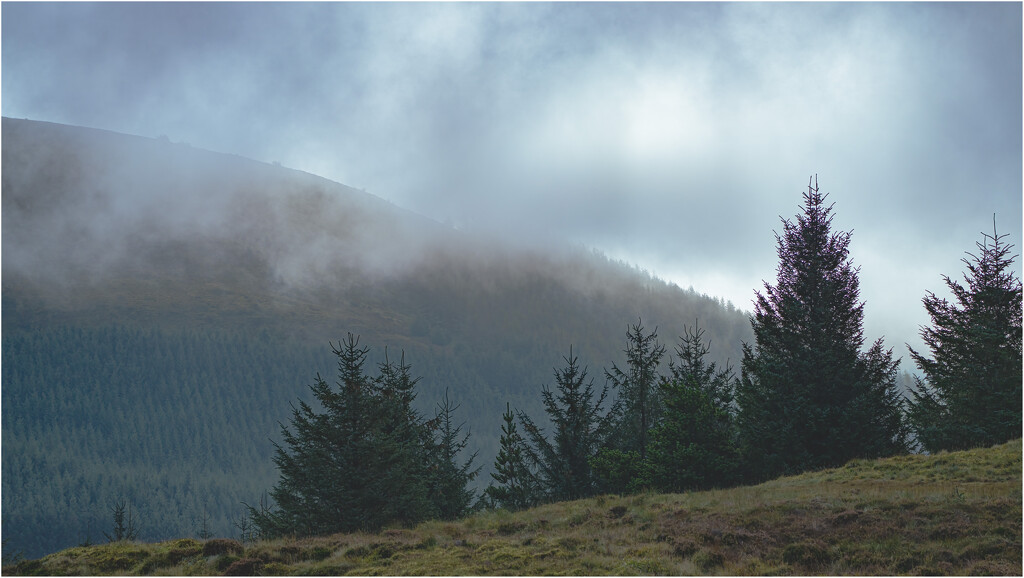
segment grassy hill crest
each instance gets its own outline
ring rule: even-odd
[[[1020,575],[1022,543],[1021,440],[994,447],[933,455],[908,455],[876,460],[854,460],[843,467],[777,479],[759,485],[695,493],[610,496],[547,505],[520,512],[492,511],[453,522],[428,522],[412,528],[393,528],[376,534],[362,533],[242,544],[226,539],[203,541],[186,538],[153,544],[117,543],[67,549],[39,559],[4,566],[3,574],[304,575],[703,575]]]

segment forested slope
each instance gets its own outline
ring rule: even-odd
[[[673,286],[583,248],[514,246],[442,226],[365,193],[308,174],[158,140],[50,124],[3,119],[3,179],[2,490],[4,554],[20,550],[31,557],[101,536],[111,525],[110,504],[124,497],[137,507],[141,538],[152,540],[195,534],[204,514],[214,535],[237,535],[231,521],[273,484],[272,444],[295,399],[310,399],[308,387],[317,372],[331,380],[335,368],[327,345],[351,332],[361,335],[375,362],[403,350],[414,374],[422,377],[417,404],[428,415],[448,389],[486,473],[498,446],[500,416],[507,402],[541,418],[539,391],[571,344],[600,383],[603,368],[622,361],[626,327],[640,318],[671,347],[684,326],[698,319],[712,341],[712,358],[736,362],[751,332],[746,314],[721,301]]]

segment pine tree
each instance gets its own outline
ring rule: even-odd
[[[122,500],[115,503],[110,509],[113,515],[114,526],[111,534],[103,533],[109,542],[132,541],[136,540],[138,533],[136,522],[132,508],[131,503],[126,500]]]
[[[851,233],[831,233],[832,206],[826,206],[815,182],[805,195],[803,211],[795,223],[783,218],[784,235],[776,235],[779,259],[776,286],[765,283],[765,293],[758,292],[752,322],[757,347],[743,345],[742,378],[737,390],[739,434],[752,477],[759,478],[840,465],[853,458],[890,455],[907,450],[907,430],[902,411],[902,400],[896,388],[896,365],[891,350],[883,349],[881,338],[865,354],[860,351],[863,344],[863,303],[859,301],[858,271],[847,257]]]
[[[503,420],[502,431],[499,450],[494,463],[494,470],[491,474],[493,481],[486,489],[484,495],[492,507],[503,508],[511,511],[515,511],[531,507],[539,502],[539,490],[536,479],[527,462],[526,441],[518,432],[514,414],[507,402]]]
[[[615,413],[621,413],[617,427],[617,448],[626,452],[637,451],[641,460],[646,458],[649,433],[660,417],[662,408],[658,385],[659,378],[658,369],[666,348],[657,342],[657,328],[645,336],[641,321],[627,329],[627,346],[624,351],[627,357],[627,366],[625,372],[613,363],[611,371],[605,371],[606,378],[618,392]]]
[[[933,355],[929,359],[911,348],[911,355],[926,378],[916,379],[917,391],[913,391],[908,413],[919,443],[929,451],[964,449],[1001,443],[1021,436],[1022,378],[1022,285],[1009,268],[1015,257],[1010,255],[1011,245],[1004,244],[993,223],[993,235],[983,234],[983,241],[976,243],[979,254],[963,260],[969,270],[964,275],[966,287],[948,277],[942,277],[955,298],[955,304],[930,292],[922,301],[932,320],[932,327],[923,327],[920,334]]]
[[[703,343],[704,330],[695,324],[693,329],[686,327],[676,350],[680,363],[670,362],[671,377],[661,380],[660,387],[665,406],[663,421],[652,433],[652,443],[644,477],[647,483],[661,491],[678,492],[728,486],[736,481],[740,457],[736,439],[731,403],[735,377],[730,366],[719,370],[715,362],[708,363],[704,360],[710,349],[710,343]]]
[[[472,464],[477,454],[473,453],[460,465],[457,460],[468,444],[469,432],[460,438],[461,425],[456,426],[453,422],[453,414],[460,406],[450,401],[446,390],[443,403],[439,403],[436,419],[438,426],[438,436],[432,485],[432,494],[440,518],[446,520],[454,520],[462,517],[470,511],[476,493],[467,486],[479,474],[480,466],[472,470]]]
[[[372,379],[365,374],[364,367],[369,347],[359,347],[357,338],[351,334],[337,347],[330,345],[338,360],[338,381],[333,388],[318,374],[311,390],[324,411],[318,411],[303,401],[294,409],[290,428],[282,425],[282,444],[275,444],[275,462],[280,472],[280,480],[270,492],[275,508],[248,508],[251,518],[262,538],[272,538],[284,535],[304,535],[378,529],[388,523],[409,524],[429,517],[436,513],[428,496],[427,450],[423,443],[430,437],[411,408],[415,383],[404,360],[396,366],[385,360],[378,378]]]
[[[608,493],[626,494],[641,491],[641,474],[644,470],[651,431],[657,425],[663,410],[658,384],[660,377],[658,371],[665,349],[657,340],[657,328],[645,336],[642,320],[627,328],[626,366],[625,371],[613,363],[611,371],[605,370],[605,378],[619,394],[610,412],[610,418],[613,422],[614,434],[609,437],[609,443],[591,459],[591,466],[597,479],[599,490]]]
[[[437,419],[425,422],[412,405],[416,397],[415,390],[420,378],[413,378],[403,352],[397,363],[391,362],[385,348],[385,359],[378,365],[379,375],[375,380],[377,407],[373,416],[377,421],[376,429],[381,433],[376,437],[380,474],[374,484],[372,495],[364,505],[376,509],[380,521],[369,526],[375,527],[392,522],[409,524],[441,515],[432,488],[436,486],[432,479],[438,470],[432,470],[428,456],[435,453],[433,431],[440,425]]]
[[[551,501],[571,500],[594,495],[596,485],[589,461],[606,440],[610,427],[608,415],[602,415],[602,406],[608,394],[606,385],[594,400],[593,380],[586,381],[586,368],[581,369],[571,347],[569,357],[563,357],[567,365],[563,370],[555,370],[557,395],[545,385],[542,390],[542,400],[554,431],[553,439],[549,441],[542,430],[525,414],[519,411],[518,415],[530,442],[526,447],[527,457],[537,469],[543,493]]]

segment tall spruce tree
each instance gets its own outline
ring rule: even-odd
[[[775,287],[765,281],[765,293],[758,292],[752,322],[756,346],[743,345],[742,376],[737,392],[739,434],[750,476],[760,479],[807,470],[840,465],[852,458],[884,456],[906,451],[908,433],[895,381],[898,360],[892,360],[892,351],[883,349],[881,338],[863,354],[863,303],[859,301],[858,271],[847,257],[851,233],[831,233],[832,205],[827,206],[815,180],[804,196],[803,213],[793,222],[783,219],[783,235],[776,234],[779,262]]]
[[[571,347],[564,370],[555,369],[556,391],[550,390],[546,384],[542,389],[542,400],[553,427],[553,439],[549,440],[544,433],[525,413],[517,412],[530,443],[525,447],[528,458],[537,469],[538,476],[545,498],[552,501],[572,500],[593,495],[596,489],[595,479],[589,462],[606,440],[611,426],[609,416],[601,410],[608,393],[607,386],[603,387],[596,399],[592,379],[588,382],[586,368],[581,369]]]
[[[931,359],[910,348],[912,357],[925,376],[924,381],[917,377],[908,412],[919,443],[929,451],[964,449],[1001,443],[1021,436],[1022,408],[1022,284],[1009,269],[1015,257],[1009,254],[1013,246],[1004,243],[993,222],[993,235],[982,233],[983,241],[976,243],[978,255],[968,253],[971,259],[963,259],[968,271],[964,276],[966,287],[947,276],[942,277],[954,297],[955,304],[930,292],[922,301],[932,320],[932,327],[922,327],[921,336],[931,351]]]
[[[665,406],[663,420],[652,432],[650,450],[644,476],[647,485],[669,493],[729,486],[736,481],[740,458],[731,404],[736,379],[730,366],[720,369],[715,362],[707,362],[705,358],[710,350],[710,344],[703,341],[704,331],[696,322],[692,329],[686,326],[676,349],[679,361],[670,360],[670,377],[663,378],[659,385]]]
[[[502,433],[498,452],[491,475],[493,479],[484,492],[484,497],[491,507],[502,508],[513,511],[529,508],[540,501],[539,488],[533,472],[527,462],[526,440],[519,434],[515,420],[515,415],[507,402],[506,411],[503,415]]]
[[[282,444],[275,443],[275,461],[281,478],[271,491],[274,507],[249,508],[250,517],[264,539],[285,535],[305,535],[377,529],[388,523],[412,523],[437,514],[428,495],[429,480],[427,473],[431,433],[411,408],[415,383],[404,360],[396,365],[384,360],[379,378],[371,378],[363,371],[369,347],[361,347],[351,332],[339,346],[330,345],[338,360],[338,380],[333,388],[318,374],[311,390],[322,408],[321,412],[301,400],[293,412],[291,427],[282,426]]]

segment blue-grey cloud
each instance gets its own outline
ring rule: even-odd
[[[7,3],[3,5],[3,114],[157,136],[294,167],[358,187],[435,218],[528,240],[561,237],[596,247],[748,309],[755,290],[775,275],[774,229],[796,213],[808,176],[815,172],[836,206],[836,228],[855,231],[851,249],[860,269],[870,337],[885,333],[893,344],[914,340],[918,325],[928,322],[918,302],[926,290],[942,291],[941,274],[959,276],[961,258],[998,212],[1000,230],[1021,243],[1021,5],[1014,3],[953,4],[799,3],[396,4],[356,3]]]

